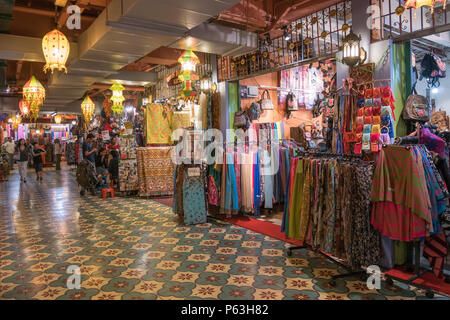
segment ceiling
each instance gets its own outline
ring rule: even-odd
[[[10,15],[12,19],[5,24],[0,21],[0,59],[0,72],[4,71],[5,88],[0,93],[0,111],[6,108],[17,108],[16,102],[4,102],[9,98],[19,99],[22,87],[33,73],[46,86],[47,97],[42,110],[62,110],[68,112],[79,112],[79,102],[86,93],[101,101],[113,80],[122,81],[126,86],[126,96],[132,101],[149,85],[157,82],[155,67],[175,65],[183,50],[188,48],[193,50],[222,55],[245,53],[256,48],[258,36],[269,32],[274,38],[288,22],[341,1],[335,0],[176,0],[0,0],[0,4],[5,3],[12,4],[8,12],[0,12],[0,17]],[[44,63],[40,42],[43,36],[56,26],[66,35],[71,44],[71,53],[67,64],[68,73],[45,74],[42,70]],[[74,4],[81,9],[81,30],[69,30],[66,25],[68,7]],[[2,69],[2,58],[7,66]],[[2,86],[0,73],[0,91]]]

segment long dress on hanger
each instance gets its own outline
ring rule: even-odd
[[[412,241],[417,238],[424,237],[432,227],[431,206],[425,179],[421,155],[415,154],[413,150],[398,146],[390,146],[381,150],[378,160],[373,182],[372,193],[373,206],[371,223],[383,234],[394,240],[408,241]]]

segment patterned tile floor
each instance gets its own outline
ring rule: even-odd
[[[425,299],[424,293],[400,283],[390,286],[383,284],[381,290],[369,290],[364,283],[355,278],[337,281],[337,286],[331,287],[329,281],[331,276],[344,271],[318,254],[306,250],[296,251],[292,258],[287,258],[284,251],[288,244],[239,227],[214,221],[206,224],[188,227],[179,224],[170,208],[150,200],[125,198],[103,199],[91,196],[80,199],[73,172],[46,170],[43,183],[38,183],[31,178],[27,184],[20,184],[16,172],[7,183],[0,183],[0,299],[192,299],[376,299]],[[68,269],[71,265],[79,266],[81,271],[81,289],[67,289]]]

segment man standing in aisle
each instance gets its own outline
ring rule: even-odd
[[[95,171],[95,154],[97,151],[97,149],[92,147],[92,140],[94,139],[94,135],[92,134],[88,134],[85,141],[82,145],[82,152],[84,159],[86,159],[90,162],[91,162]],[[85,190],[83,186],[81,186],[80,196],[85,194]],[[95,195],[95,190],[91,190],[92,194]]]
[[[14,161],[15,145],[10,136],[4,144],[5,150],[8,156],[8,160],[9,168],[12,172],[13,169]]]

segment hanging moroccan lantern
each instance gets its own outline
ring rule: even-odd
[[[19,102],[19,106],[22,116],[28,116],[30,112],[30,107],[28,102],[24,99],[23,99]]]
[[[358,64],[363,64],[366,59],[366,51],[362,48],[360,43],[361,41],[361,36],[358,36],[351,31],[343,40],[343,62],[348,65],[352,67],[356,66]]]
[[[404,7],[407,8],[414,8],[415,10],[419,9],[424,6],[426,6],[430,7],[431,12],[433,15],[434,11],[435,4],[439,2],[443,3],[443,8],[445,11],[446,7],[446,0],[407,0],[405,3]],[[415,18],[416,16],[416,11],[415,13]]]
[[[190,50],[186,50],[178,60],[182,67],[181,70],[184,71],[188,71],[195,72],[196,70],[196,66],[199,62],[199,58],[195,55],[195,53]]]
[[[125,98],[123,95],[123,91],[125,90],[124,86],[118,83],[114,83],[111,87],[110,89],[112,92],[111,100],[113,103],[111,109],[114,113],[118,115],[122,113],[123,111],[123,100],[124,102]]]
[[[193,87],[193,83],[198,80],[198,78],[195,72],[196,70],[196,66],[199,62],[198,57],[190,50],[186,50],[183,54],[178,60],[181,65],[181,71],[178,77],[182,82],[182,89],[180,94],[183,99],[189,100],[193,100],[197,93]]]
[[[194,99],[197,93],[193,87],[193,83],[198,80],[198,78],[196,74],[186,70],[187,71],[182,71],[179,76],[179,78],[182,82],[182,89],[180,93],[180,94],[183,99],[192,100]]]
[[[113,103],[109,97],[105,97],[105,99],[102,106],[103,106],[103,109],[107,118],[110,118],[111,116]]]
[[[53,30],[45,35],[42,41],[42,47],[46,63],[44,67],[44,72],[51,70],[53,74],[54,69],[58,69],[60,71],[64,70],[67,74],[67,69],[65,65],[69,56],[70,49],[70,45],[65,35],[56,29]]]
[[[36,79],[34,74],[29,81],[24,85],[23,90],[23,96],[26,101],[29,105],[31,119],[36,120],[38,116],[39,112],[39,108],[43,103],[45,99],[45,89],[40,82]]]
[[[11,118],[11,122],[15,131],[17,131],[19,125],[22,121],[22,117],[19,115],[15,115]]]
[[[87,126],[89,125],[92,117],[95,111],[95,104],[88,95],[86,97],[84,100],[81,105],[82,112]]]
[[[55,115],[54,118],[54,120],[56,124],[61,124],[62,120],[62,116],[58,114],[59,115]]]

